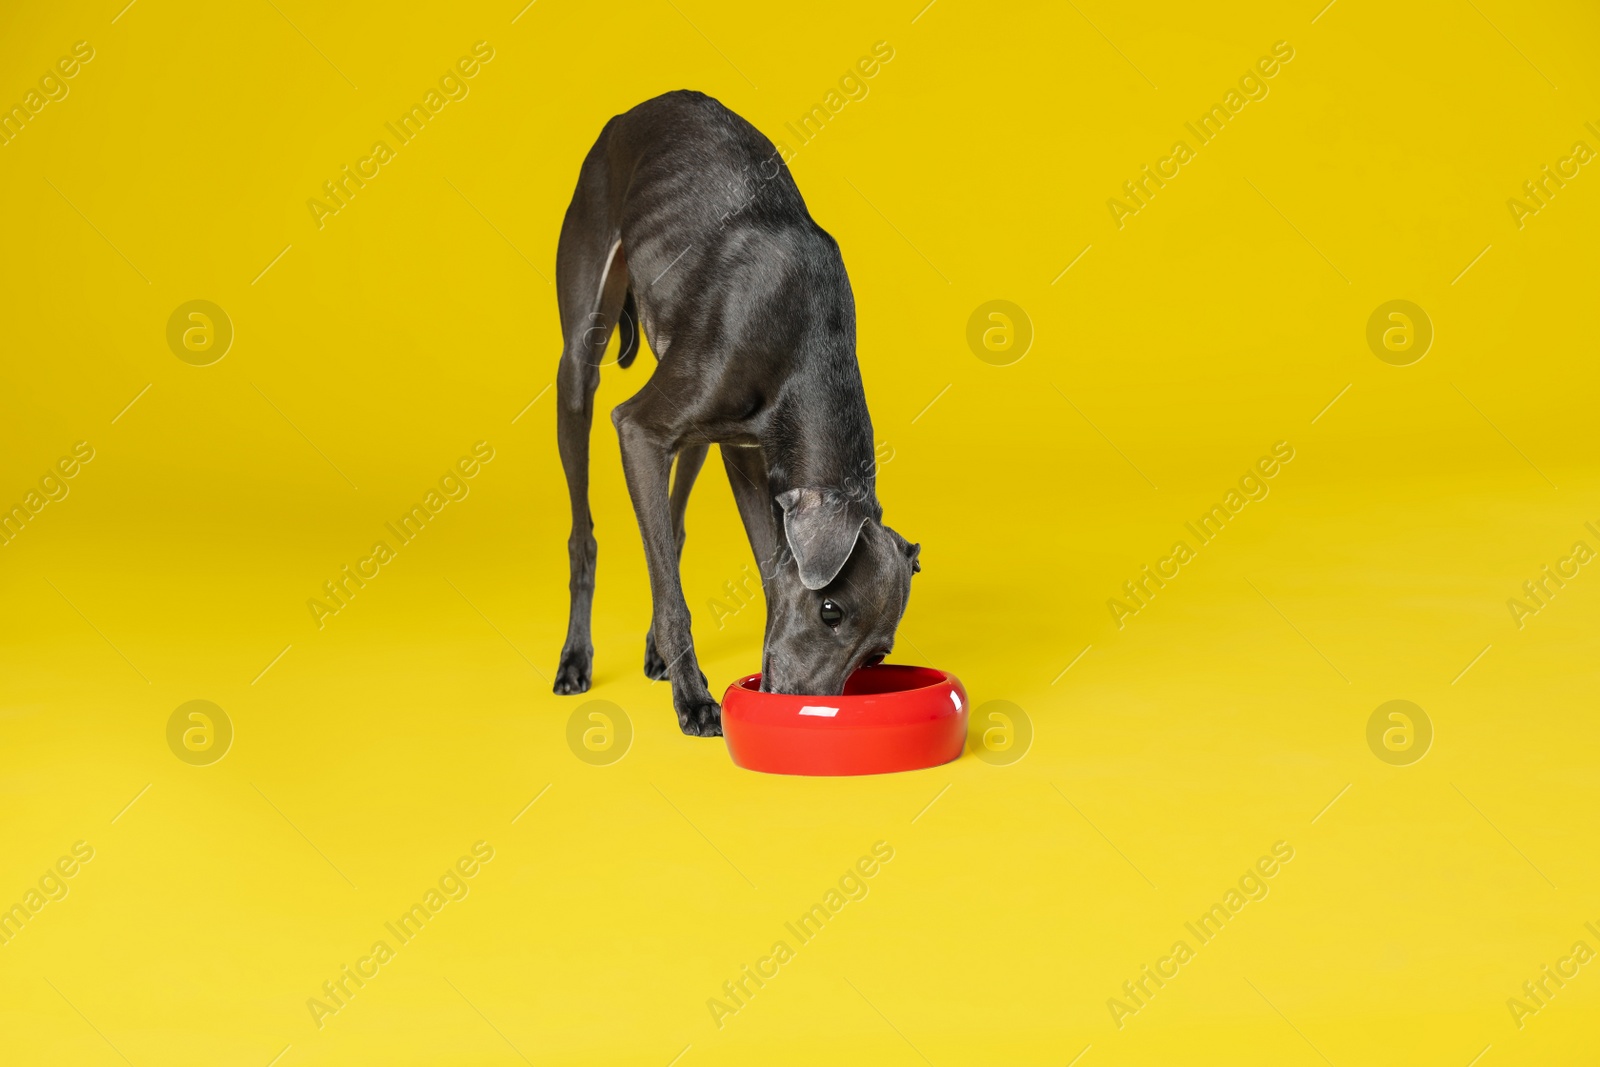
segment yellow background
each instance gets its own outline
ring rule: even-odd
[[[1505,203],[1600,123],[1592,7],[1474,2],[1195,5],[866,3],[783,10],[689,0],[604,7],[555,1],[386,6],[105,2],[8,6],[0,18],[0,102],[15,103],[80,39],[96,56],[0,155],[4,203],[0,500],[14,504],[80,439],[97,455],[0,555],[2,905],[18,899],[79,839],[96,854],[0,953],[0,1046],[8,1063],[201,1065],[617,1063],[1152,1064],[1577,1064],[1594,1058],[1600,965],[1592,962],[1520,1030],[1505,1003],[1600,923],[1594,662],[1600,579],[1586,568],[1519,631],[1505,603],[1600,523],[1594,416],[1594,254],[1600,187],[1592,162],[1520,230]],[[606,118],[662,90],[702,88],[779,140],[880,39],[895,56],[791,163],[814,217],[839,241],[852,276],[887,519],[924,549],[895,659],[957,671],[976,702],[1013,701],[1036,734],[1024,759],[857,780],[792,780],[737,771],[721,743],[680,736],[667,692],[640,671],[649,608],[642,554],[605,411],[640,387],[653,362],[602,376],[593,463],[599,561],[594,691],[580,699],[549,692],[565,625],[567,504],[554,439],[554,244],[580,161]],[[714,457],[691,506],[683,577],[712,691],[759,665],[760,605],[715,624],[708,604],[753,561]],[[305,605],[480,439],[496,450],[470,489],[320,631]],[[471,886],[319,1031],[305,1004],[479,839],[496,849]],[[1280,439],[1296,459],[1120,631],[1105,604]],[[306,205],[480,39],[496,50],[469,87],[320,231]],[[1119,231],[1105,205],[1281,39],[1296,51],[1269,87]],[[1280,839],[1296,850],[1269,887],[1120,1030],[1106,1005]],[[720,1030],[706,1005],[879,840],[895,859]],[[1368,315],[1400,297],[1424,307],[1437,334],[1424,360],[1394,368],[1366,347]],[[192,298],[224,307],[237,336],[220,363],[191,367],[166,347],[167,317]],[[193,698],[223,707],[237,734],[220,763],[189,767],[166,747],[167,718]],[[1019,363],[993,367],[967,348],[967,317],[992,298],[1024,307],[1037,336]],[[567,748],[567,717],[590,697],[624,707],[635,737],[620,762],[591,767]],[[1392,698],[1423,707],[1436,734],[1421,762],[1391,767],[1366,747],[1367,717]]]

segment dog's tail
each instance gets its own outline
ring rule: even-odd
[[[624,368],[630,367],[639,352],[640,344],[640,330],[635,299],[630,286],[626,293],[619,321],[620,338],[617,365]]]

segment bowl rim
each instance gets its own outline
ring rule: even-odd
[[[843,694],[837,695],[770,693],[759,690],[760,672],[738,677],[729,688],[740,691],[740,700],[757,699],[764,701],[800,700],[855,701],[905,698],[952,685],[955,676],[948,671],[919,664],[881,663],[858,668],[857,672],[878,670],[884,668],[924,672],[934,676],[928,683],[910,688],[868,693]]]

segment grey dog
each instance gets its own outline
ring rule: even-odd
[[[558,240],[557,289],[564,344],[558,372],[558,441],[571,501],[569,626],[553,689],[561,695],[588,691],[592,670],[591,615],[597,551],[588,499],[590,429],[603,354],[614,330],[621,329],[618,366],[634,362],[641,328],[659,362],[642,389],[613,410],[627,485],[643,539],[653,604],[644,662],[647,676],[670,680],[681,731],[702,737],[721,734],[720,709],[697,662],[679,572],[687,499],[711,444],[718,444],[749,541],[759,563],[767,608],[762,661],[763,691],[838,695],[853,671],[888,654],[908,597],[920,550],[884,524],[875,491],[874,439],[856,355],[854,298],[837,244],[811,217],[779,151],[749,123],[703,93],[679,90],[647,101],[608,121],[585,159]]]

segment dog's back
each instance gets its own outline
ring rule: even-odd
[[[630,284],[623,315],[640,320],[656,354],[664,359],[675,341],[693,339],[699,349],[788,352],[826,348],[854,368],[854,302],[837,243],[814,222],[776,146],[748,122],[702,92],[679,90],[649,100],[608,122],[585,163],[606,191],[605,214],[625,257]],[[633,352],[618,361],[627,366]]]
[[[624,225],[636,228],[640,235],[661,222],[657,208],[671,205],[673,226],[723,227],[737,221],[757,221],[769,227],[814,227],[800,193],[774,144],[751,124],[713,98],[697,91],[679,90],[650,99],[611,120],[596,147],[604,147],[613,176],[626,178],[622,191],[627,200]]]

